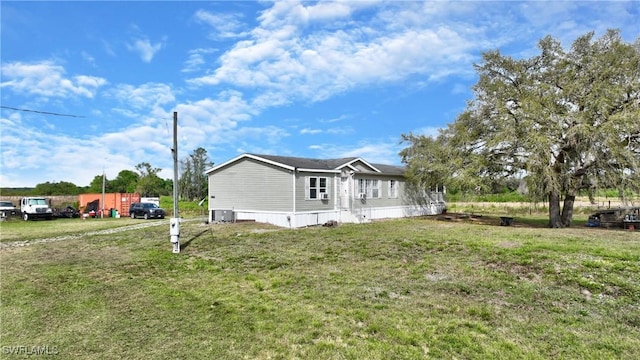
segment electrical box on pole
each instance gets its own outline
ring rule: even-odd
[[[173,127],[173,147],[172,149],[174,165],[173,190],[173,216],[170,220],[170,241],[173,247],[173,253],[180,253],[180,222],[178,210],[178,158],[177,135],[177,112],[174,112]]]

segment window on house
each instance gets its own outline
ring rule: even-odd
[[[321,199],[321,194],[327,193],[327,186],[328,182],[326,177],[306,177],[306,190],[307,188],[306,197],[308,199]]]
[[[397,180],[389,180],[388,197],[391,198],[397,198],[398,196],[398,184]]]
[[[380,181],[376,179],[358,179],[358,185],[359,193],[365,193],[367,198],[380,198],[381,193],[380,190]]]

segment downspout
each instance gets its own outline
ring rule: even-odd
[[[340,173],[335,173],[334,175],[333,188],[333,194],[332,196],[334,204],[334,208],[333,209],[334,211],[339,210],[338,207],[338,195],[339,197],[338,190],[338,182],[341,181]]]
[[[349,210],[351,214],[354,214],[356,205],[356,188],[357,184],[355,180],[355,171],[351,171],[347,174],[349,174],[349,183],[350,189],[349,187],[350,192],[349,199]]]
[[[292,216],[287,216],[288,220],[290,229],[292,226],[292,217],[295,219],[294,214],[295,216],[296,208],[296,178],[297,168],[294,168],[293,172],[292,170]]]

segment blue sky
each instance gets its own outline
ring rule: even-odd
[[[0,2],[1,46],[0,187],[31,187],[39,183],[67,181],[83,187],[104,171],[111,180],[122,170],[132,170],[143,161],[162,169],[160,177],[172,179],[172,112],[178,112],[178,151],[181,159],[200,146],[206,149],[212,162],[219,164],[246,152],[290,156],[329,158],[359,156],[372,163],[400,164],[401,134],[433,134],[456,118],[472,95],[470,88],[476,80],[473,64],[478,62],[482,52],[497,49],[513,57],[533,56],[539,39],[550,34],[568,47],[575,38],[593,30],[599,37],[608,28],[620,29],[625,40],[631,42],[640,36],[640,2],[553,1],[503,2],[471,1],[439,2],[386,1],[287,2],[243,1],[56,2],[6,1]],[[30,110],[68,115],[60,116],[21,110]]]

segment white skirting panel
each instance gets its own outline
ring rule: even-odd
[[[400,206],[396,207],[370,208],[370,219],[372,220],[379,219],[394,218],[411,217],[429,215],[434,215],[442,213],[444,206],[437,206],[435,203],[428,206]]]
[[[235,217],[236,221],[251,220],[258,222],[267,223],[282,227],[291,228],[296,228],[309,226],[322,225],[330,221],[336,221],[340,222],[340,211],[336,210],[330,211],[297,213],[271,212],[235,211]]]
[[[352,212],[337,210],[314,212],[291,213],[281,212],[261,212],[246,210],[234,210],[234,219],[237,221],[253,221],[272,224],[278,226],[288,228],[298,228],[302,227],[322,225],[330,221],[336,221],[339,223],[363,223],[378,219],[398,218],[440,214],[444,208],[444,204],[433,204],[429,206],[406,206],[375,208],[376,207],[363,207],[356,209]]]

